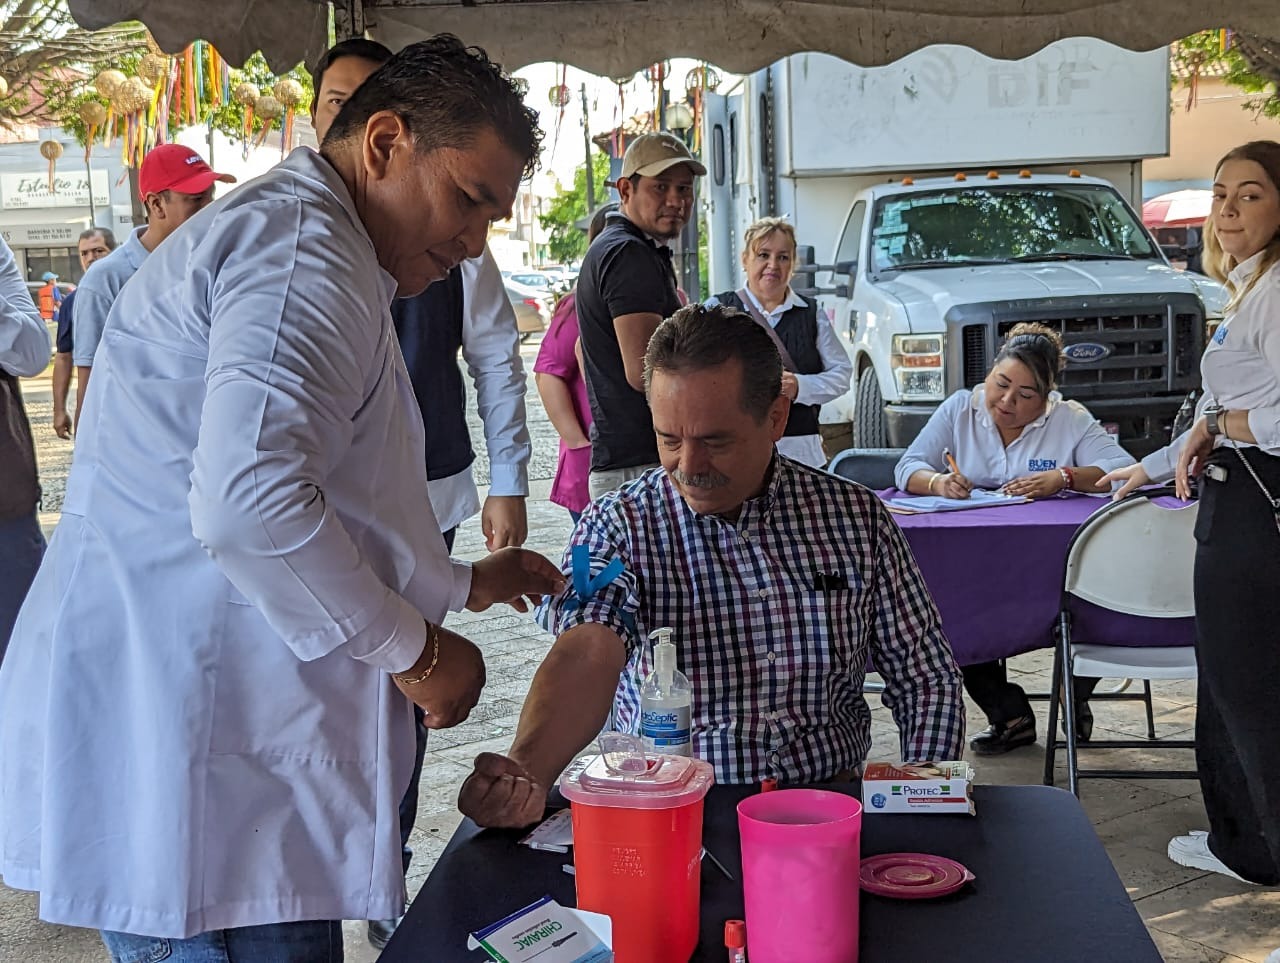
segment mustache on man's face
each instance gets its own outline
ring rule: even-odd
[[[678,484],[687,487],[708,490],[719,488],[729,484],[730,479],[726,476],[714,471],[692,475],[687,474],[677,468],[670,472],[672,477]]]

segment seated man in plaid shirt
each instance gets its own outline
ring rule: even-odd
[[[593,581],[617,558],[625,566],[618,577],[584,597],[570,585],[541,608],[541,619],[558,638],[533,680],[510,753],[481,753],[460,794],[459,809],[483,826],[522,826],[541,819],[548,787],[611,718],[615,729],[638,732],[640,683],[652,667],[647,635],[658,627],[673,627],[679,666],[692,684],[693,752],[713,764],[718,783],[753,783],[769,776],[791,784],[847,779],[858,773],[871,745],[871,713],[861,690],[869,657],[886,681],[883,700],[899,725],[903,761],[956,759],[963,750],[964,715],[960,676],[929,593],[899,529],[873,492],[779,456],[773,449],[787,422],[789,403],[780,391],[782,364],[771,337],[747,315],[729,308],[690,305],[661,324],[647,348],[645,378],[662,465],[589,505],[570,541],[588,547]],[[564,563],[572,571],[572,544]]]

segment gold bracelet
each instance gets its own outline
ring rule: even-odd
[[[927,490],[929,494],[932,494],[934,484],[939,478],[943,477],[943,472],[935,472],[928,483]]]
[[[416,676],[409,676],[402,674],[393,674],[393,679],[404,685],[416,685],[425,682],[431,675],[438,663],[440,646],[439,627],[433,624],[428,623],[432,631],[431,638],[433,646],[433,655],[430,663],[425,670]]]

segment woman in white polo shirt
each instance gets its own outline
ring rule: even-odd
[[[1055,383],[1063,361],[1060,335],[1043,325],[1023,323],[1011,329],[982,385],[955,393],[937,409],[900,461],[895,470],[896,487],[914,494],[966,498],[974,487],[1034,498],[1050,497],[1065,489],[1093,493],[1105,473],[1135,462],[1079,402],[1062,400]],[[1022,687],[1008,681],[1004,662],[997,661],[962,667],[966,690],[988,717],[989,727],[970,741],[970,748],[979,755],[999,754],[1036,741],[1036,717]],[[1098,680],[1078,679],[1077,736],[1086,741],[1092,734],[1092,715],[1086,702]],[[957,464],[948,465],[947,451]]]
[[[1280,260],[1280,143],[1257,140],[1230,151],[1216,167],[1210,216],[1205,226],[1203,264],[1210,275],[1227,283],[1233,298],[1200,363],[1205,391],[1202,417],[1170,446],[1145,458],[1141,465],[1110,476],[1126,480],[1118,495],[1153,480],[1174,479],[1181,495],[1189,496],[1189,473],[1202,474],[1196,531],[1195,590],[1198,676],[1196,731],[1197,764],[1210,829],[1173,838],[1167,853],[1178,864],[1269,885],[1280,884],[1280,631]]]

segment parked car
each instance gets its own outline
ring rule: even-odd
[[[530,335],[543,332],[546,328],[548,315],[544,310],[542,301],[538,297],[516,289],[512,284],[506,284],[507,295],[514,311],[521,342],[527,340]]]
[[[545,266],[539,269],[541,273],[549,279],[554,290],[562,294],[567,292],[572,288],[578,273],[566,267],[558,266]]]
[[[552,316],[557,300],[556,294],[548,287],[537,287],[526,285],[512,277],[508,277],[503,281],[509,290],[519,294],[523,297],[536,299],[548,319]]]
[[[535,288],[550,293],[553,286],[551,278],[539,271],[528,271],[524,272],[514,272],[506,275],[507,279],[529,287]]]

